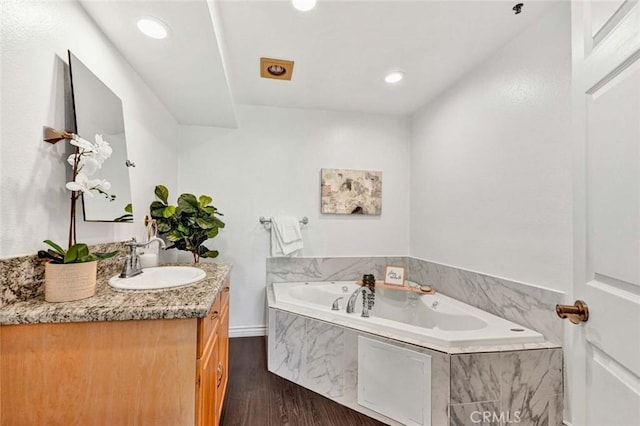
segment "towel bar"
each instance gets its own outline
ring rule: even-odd
[[[262,216],[259,219],[260,224],[262,224],[266,229],[270,229],[271,224],[271,220],[266,218]],[[299,222],[303,225],[307,225],[309,222],[309,221],[308,217],[304,216]]]

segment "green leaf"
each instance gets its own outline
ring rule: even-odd
[[[125,214],[121,216],[114,219],[113,221],[116,222],[133,222],[133,215],[131,214]]]
[[[105,259],[110,258],[116,255],[121,251],[117,250],[115,251],[103,253],[93,253],[92,255],[96,257],[98,259]]]
[[[88,254],[88,255],[80,257],[78,259],[76,263],[82,263],[94,261],[99,260],[98,256],[97,256],[94,254]]]
[[[196,218],[196,222],[199,227],[206,230],[206,229],[210,229],[216,226],[216,225],[215,221],[209,218],[202,218],[198,217],[200,218]]]
[[[133,213],[133,210],[132,203],[130,203],[125,206],[124,211],[131,214]]]
[[[150,206],[150,213],[152,217],[153,218],[158,218],[163,217],[162,215],[164,211],[168,204],[157,201],[153,201]]]
[[[214,227],[208,231],[206,235],[208,239],[210,239],[215,237],[218,235],[219,231],[217,227]]]
[[[201,257],[210,258],[216,258],[219,254],[219,252],[214,250],[215,251],[207,251],[204,253],[200,254]]]
[[[77,258],[81,258],[89,255],[89,253],[90,253],[87,245],[85,244],[79,243],[81,244],[76,244],[77,248]]]
[[[185,213],[194,213],[198,211],[199,205],[198,201],[194,195],[186,193],[181,195],[178,199],[178,207]]]
[[[64,262],[65,264],[72,263],[76,263],[76,261],[78,257],[78,244],[71,246],[67,252],[64,257]]]
[[[188,228],[193,228],[197,227],[196,221],[196,217],[192,216],[183,216],[182,219],[184,225],[190,227]]]
[[[226,227],[225,226],[225,223],[219,219],[217,218],[215,218],[213,219],[217,227],[222,228]]]
[[[176,228],[181,234],[185,235],[189,235],[190,233],[190,229],[186,226],[181,223],[179,223]]]
[[[201,195],[199,198],[199,205],[202,209],[213,201],[212,197],[205,195]]]
[[[169,221],[164,221],[158,220],[157,223],[158,228],[158,232],[162,234],[169,232],[171,229],[171,223],[170,225]]]
[[[61,255],[63,256],[65,255],[65,251],[58,245],[52,241],[50,240],[43,240],[45,241],[42,241],[50,246],[57,252]]]
[[[167,235],[167,239],[172,242],[177,242],[183,239],[184,237],[179,231],[175,230],[171,230]]]
[[[177,207],[169,205],[171,206],[168,206],[163,210],[162,215],[165,218],[169,218],[174,215],[176,211],[176,208]]]
[[[192,244],[194,248],[197,247],[206,249],[207,248],[201,245],[209,238],[208,238],[206,233],[202,232],[195,235],[191,238]]]
[[[51,257],[52,258],[56,259],[61,263],[63,262],[64,258],[65,257],[61,255],[57,252],[53,250],[49,249],[48,248],[47,252]]]
[[[168,198],[169,192],[167,188],[163,185],[157,185],[155,188],[155,196],[165,204],[168,204]]]
[[[38,258],[43,259],[48,259],[52,261],[52,263],[61,263],[61,259],[58,254],[50,250],[50,252],[42,250],[41,250],[39,251],[38,252]],[[55,256],[53,255],[49,252],[55,253],[57,255]]]

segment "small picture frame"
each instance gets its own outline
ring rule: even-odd
[[[391,265],[387,265],[385,269],[384,283],[391,285],[404,286],[405,282],[405,267],[403,266]]]

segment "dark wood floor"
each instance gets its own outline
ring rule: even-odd
[[[220,426],[278,426],[282,425],[297,426],[313,425],[328,426],[384,425],[377,421],[334,402],[322,396],[268,372],[266,362],[265,337],[230,338],[229,357],[229,381]]]

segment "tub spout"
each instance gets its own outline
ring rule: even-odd
[[[340,310],[339,303],[339,301],[343,299],[343,297],[339,297],[335,299],[332,305],[332,309],[333,311],[337,311]]]
[[[353,292],[348,301],[346,309],[346,313],[353,313],[355,309],[355,305],[359,293],[362,292],[363,296],[363,304],[362,317],[369,317],[369,309],[373,308],[375,294],[373,290],[368,287],[364,286],[357,289]]]

